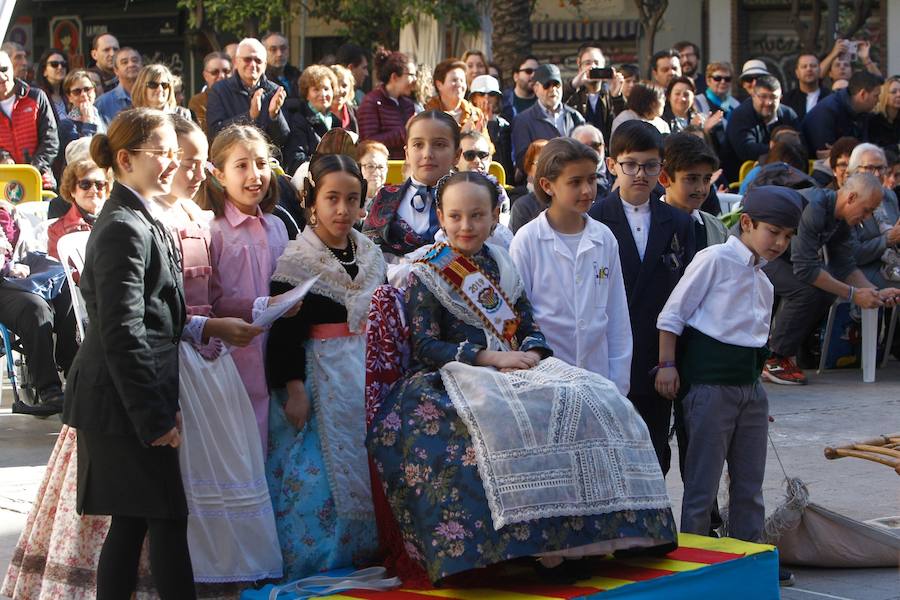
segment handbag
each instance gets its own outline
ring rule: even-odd
[[[58,262],[48,257],[46,253],[33,251],[29,251],[18,263],[26,265],[30,268],[30,276],[23,278],[5,277],[2,286],[36,294],[49,302],[56,298],[66,284],[66,276],[63,266]]]

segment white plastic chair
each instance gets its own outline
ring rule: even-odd
[[[84,267],[86,246],[91,231],[78,231],[61,236],[57,244],[57,249],[60,260],[64,268],[71,295],[72,304],[76,319],[79,343],[84,340],[85,329],[88,319],[84,300],[73,276],[76,271],[80,273]]]

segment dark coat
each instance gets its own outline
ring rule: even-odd
[[[314,113],[307,102],[303,102],[290,117],[290,134],[284,147],[283,156],[283,164],[287,173],[292,175],[300,165],[311,158],[323,136],[330,130]],[[338,118],[329,112],[328,117],[331,121],[331,128],[339,128],[341,124]]]
[[[518,114],[512,123],[512,130],[511,134],[514,163],[517,168],[521,168],[525,154],[532,141],[539,139],[553,139],[559,137],[569,136],[573,129],[586,123],[584,117],[577,111],[563,103],[562,107],[565,112],[565,124],[564,131],[559,131],[554,123],[546,114],[540,103],[536,102],[532,107]]]
[[[798,87],[796,87],[783,96],[782,103],[792,108],[801,120],[805,117],[807,112],[806,105],[807,94]],[[833,92],[828,88],[820,85],[819,90],[819,97],[817,103],[820,102]]]
[[[381,142],[388,148],[391,159],[403,159],[406,140],[406,123],[415,113],[415,106],[409,97],[402,96],[395,101],[389,97],[383,86],[379,86],[365,96],[357,111],[360,141],[373,140]]]
[[[650,198],[651,222],[644,260],[641,260],[624,211],[619,191],[614,189],[607,197],[596,202],[589,211],[590,216],[608,226],[617,239],[631,323],[633,342],[630,397],[655,395],[654,385],[648,373],[659,361],[659,333],[656,326],[657,317],[693,256],[695,244],[691,217],[660,201]]]
[[[883,148],[889,148],[895,151],[898,150],[898,143],[900,143],[900,116],[894,119],[893,123],[889,122],[885,116],[881,114],[873,114],[869,123],[869,141]]]
[[[569,106],[575,109],[585,118],[586,122],[595,126],[603,133],[605,145],[609,145],[611,138],[611,131],[612,123],[616,115],[626,109],[626,101],[622,94],[616,97],[612,97],[607,89],[602,89],[599,95],[595,109],[591,107],[588,91],[582,87],[572,93],[565,102]]]
[[[243,84],[236,71],[232,76],[216,83],[209,92],[206,115],[208,136],[211,140],[228,125],[234,123],[253,124],[266,133],[272,143],[281,147],[288,138],[289,130],[284,108],[279,112],[274,120],[269,117],[269,107],[272,97],[280,86],[262,76],[256,88],[264,89],[262,107],[256,120],[250,118],[249,110],[251,93]]]
[[[153,220],[139,198],[120,184],[115,184],[102,212],[98,217],[87,245],[86,258],[79,285],[84,298],[89,319],[85,337],[68,375],[63,422],[80,430],[119,436],[136,436],[146,445],[175,427],[179,393],[178,345],[185,322],[185,303],[180,272],[169,249],[172,244],[164,228]]]
[[[802,124],[802,133],[806,141],[810,154],[814,157],[816,151],[824,149],[842,136],[852,136],[863,142],[869,141],[869,119],[872,113],[854,113],[847,88],[837,91],[818,103],[805,117]]]
[[[511,127],[510,122],[502,116],[498,116],[487,122],[487,130],[495,150],[493,160],[501,164],[504,168],[507,186],[513,183],[515,172],[512,160]]]
[[[799,129],[800,124],[795,112],[789,107],[782,104],[778,108],[776,121],[770,124],[765,123],[753,107],[752,98],[747,98],[735,109],[731,112],[725,132],[726,136],[725,145],[722,149],[722,164],[727,178],[731,181],[736,181],[741,164],[747,160],[756,161],[763,154],[768,152],[771,130],[780,125],[789,125]]]

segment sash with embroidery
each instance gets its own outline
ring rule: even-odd
[[[485,328],[513,349],[518,348],[518,342],[515,336],[518,326],[521,320],[515,311],[514,306],[498,284],[485,274],[475,262],[454,250],[449,244],[441,243],[436,245],[418,261],[427,265],[457,292],[483,324]]]

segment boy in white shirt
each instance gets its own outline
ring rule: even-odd
[[[773,186],[760,186],[743,197],[744,212],[740,218],[740,234],[696,254],[656,321],[660,334],[659,364],[654,386],[663,397],[674,399],[682,381],[691,385],[683,403],[689,442],[685,466],[681,532],[707,535],[719,482],[726,460],[730,473],[729,536],[748,541],[759,541],[763,536],[764,514],[762,486],[765,469],[769,403],[759,377],[768,352],[767,343],[775,290],[761,268],[786,250],[799,223],[803,200],[795,190]],[[676,368],[676,340],[680,339]]]
[[[596,151],[571,138],[555,138],[542,149],[535,173],[535,196],[550,207],[518,230],[510,247],[510,253],[525,285],[525,291],[533,306],[535,318],[558,359],[610,378],[623,396],[629,393],[632,347],[631,327],[617,241],[608,227],[586,215],[596,195],[596,173],[599,157]]]

